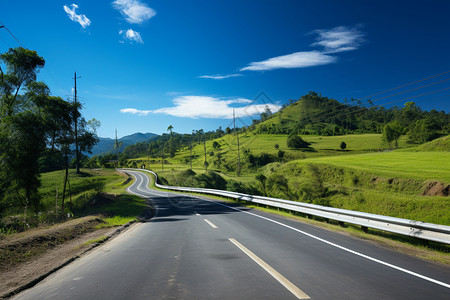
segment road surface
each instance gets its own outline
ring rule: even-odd
[[[14,299],[446,299],[450,299],[450,268],[427,262],[387,249],[369,241],[365,241],[274,215],[245,208],[235,204],[150,190],[147,175],[139,172],[127,171],[137,179],[129,190],[148,199],[154,206],[155,216],[148,222],[139,224],[85,256],[50,276],[36,286],[17,295]]]

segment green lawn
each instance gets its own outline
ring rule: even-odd
[[[298,164],[314,163],[335,165],[336,166],[354,169],[372,174],[390,178],[390,177],[409,178],[421,180],[437,180],[450,183],[450,152],[410,152],[392,151],[390,152],[385,152],[340,156],[336,156],[313,158],[297,161]]]

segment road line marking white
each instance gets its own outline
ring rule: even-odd
[[[389,263],[380,260],[372,257],[339,245],[316,236],[293,227],[271,219],[269,218],[235,208],[215,201],[205,200],[207,199],[201,199],[203,200],[215,203],[222,206],[248,214],[258,217],[293,230],[310,237],[317,240],[325,243],[340,249],[375,262],[397,270],[414,276],[425,280],[439,285],[450,289],[450,284],[443,282],[437,280],[417,273]]]
[[[209,224],[212,228],[216,229],[219,228],[207,219],[204,219],[205,222]]]
[[[372,257],[347,248],[326,240],[319,237],[298,229],[293,227],[271,219],[252,213],[236,208],[215,201],[204,199],[205,198],[195,197],[199,199],[210,202],[238,211],[261,218],[274,223],[285,227],[295,231],[327,244],[356,255],[386,266],[408,274],[450,289],[450,284],[437,280],[403,268],[380,260]]]
[[[195,213],[196,216],[199,216],[202,215],[196,212]]]
[[[291,282],[273,268],[252,252],[233,238],[229,238],[229,240],[261,267],[280,283],[288,290],[299,299],[310,299],[310,297]]]

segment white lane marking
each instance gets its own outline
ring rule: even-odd
[[[196,212],[194,212],[196,216],[199,216],[202,215]]]
[[[198,197],[195,197],[199,199],[210,202],[238,211],[266,220],[285,227],[295,231],[327,244],[345,251],[372,261],[386,266],[408,274],[436,284],[450,289],[450,284],[431,278],[409,270],[386,262],[380,260],[372,257],[347,248],[326,240],[319,237],[298,229],[293,227],[271,219],[233,207],[217,202]]]
[[[216,229],[219,228],[207,219],[204,219],[205,222],[209,224],[212,228]]]
[[[291,282],[273,268],[244,246],[237,241],[233,238],[229,238],[229,240],[261,267],[280,283],[288,290],[299,299],[310,299],[310,297]]]
[[[411,275],[425,280],[439,285],[450,289],[450,284],[442,282],[437,280],[417,273],[401,267],[388,263],[372,257],[339,245],[316,236],[293,227],[271,219],[269,218],[235,208],[215,201],[205,200],[207,199],[201,199],[203,200],[215,203],[222,206],[235,210],[258,217],[293,230],[305,235],[322,242],[340,249],[375,262],[397,270]]]

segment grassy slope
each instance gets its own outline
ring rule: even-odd
[[[279,145],[280,150],[285,151],[285,156],[286,160],[302,159],[321,156],[328,156],[345,155],[375,151],[387,148],[381,141],[381,135],[377,134],[344,135],[342,136],[303,136],[303,139],[310,143],[312,149],[306,150],[301,150],[289,149],[287,146],[287,135],[272,135],[247,133],[240,136],[241,159],[244,160],[243,155],[243,150],[248,148],[254,155],[258,155],[264,152],[276,156],[278,151],[275,147],[275,143]],[[227,135],[223,137],[212,141],[206,141],[207,162],[208,161],[211,169],[218,169],[213,163],[216,158],[217,153],[220,151],[225,162],[235,167],[237,161],[237,141],[236,136],[231,135]],[[164,158],[170,163],[164,167],[167,169],[185,169],[189,167],[185,160],[189,158],[189,149],[183,149],[178,152],[174,158]],[[192,149],[193,161],[193,167],[199,171],[203,170],[204,153],[203,144],[194,144]],[[412,147],[407,142],[407,138],[404,136],[400,139],[399,148]],[[160,158],[152,159],[157,161],[149,166],[156,171],[161,169]],[[346,151],[340,151],[339,145],[343,140],[347,145]],[[215,140],[221,145],[220,149],[216,150],[211,146]],[[133,160],[138,162],[147,163],[147,157],[142,157]],[[210,156],[210,151],[214,152],[215,156]]]
[[[450,164],[449,153],[441,150],[446,150],[445,138],[415,147],[387,152],[370,152],[383,147],[380,135],[372,134],[337,136],[328,137],[318,136],[303,136],[318,152],[312,153],[286,149],[286,135],[257,135],[247,134],[247,138],[241,137],[244,147],[256,154],[262,151],[272,154],[276,153],[275,144],[279,144],[281,149],[299,155],[304,155],[306,159],[299,159],[283,164],[273,163],[260,170],[268,176],[272,173],[280,174],[288,178],[293,198],[303,202],[299,192],[310,177],[306,168],[307,164],[318,164],[325,185],[333,194],[326,197],[331,206],[443,224],[450,224],[450,199],[441,197],[427,197],[419,196],[426,180],[436,180],[450,184]],[[163,176],[187,169],[189,166],[182,162],[181,156],[190,155],[186,150],[170,160],[171,165],[165,165],[165,171],[161,173],[159,164],[151,166]],[[226,136],[218,140],[225,158],[236,161],[236,146],[234,136]],[[249,183],[257,184],[254,179],[255,171],[244,170],[244,174],[238,177],[232,172],[227,172],[222,177]],[[205,172],[201,165],[204,156],[200,155],[194,162],[194,171],[198,173]],[[339,151],[338,147],[341,141],[346,141],[349,151]],[[203,146],[198,144],[192,152],[202,154]],[[402,137],[400,147],[408,147],[406,137]],[[212,142],[207,142],[207,152],[212,151]],[[284,194],[271,195],[286,198]],[[391,184],[389,179],[395,179]]]
[[[106,222],[98,227],[122,225],[137,218],[142,213],[145,208],[145,201],[137,196],[130,195],[125,193],[125,189],[128,185],[129,181],[127,176],[110,169],[102,169],[96,170],[82,169],[82,175],[76,175],[75,171],[71,170],[70,176],[72,191],[73,192],[71,209],[76,215],[95,214],[100,213],[106,215],[102,220]],[[43,174],[42,179],[43,184],[40,191],[43,196],[44,203],[48,205],[54,205],[55,189],[56,187],[61,194],[62,188],[62,183],[64,171],[57,171]],[[100,192],[102,192],[118,196],[112,200],[99,207],[88,206],[89,202]],[[70,199],[66,198],[66,204]]]
[[[385,152],[364,154],[326,157],[312,158],[295,162],[301,164],[311,163],[320,164],[328,164],[345,168],[349,168],[379,176],[391,178],[396,177],[408,179],[409,178],[421,180],[438,180],[446,183],[450,183],[450,153],[446,152],[401,152],[394,151],[390,152]]]
[[[411,152],[409,151],[415,152],[426,151],[430,152],[431,151],[435,151],[450,152],[450,135],[439,138],[438,138],[430,142],[419,145],[419,146],[406,149],[399,150],[397,151],[402,151]]]
[[[124,224],[135,219],[142,213],[146,206],[144,200],[136,196],[130,195],[125,193],[125,188],[129,185],[130,181],[126,175],[117,172],[111,169],[92,170],[86,169],[82,169],[82,174],[77,175],[74,170],[70,170],[69,174],[71,189],[67,187],[64,214],[70,213],[77,217],[92,214],[102,214],[106,216],[101,219],[106,222],[98,227],[113,226]],[[58,211],[60,218],[62,214],[61,207],[64,174],[64,170],[40,174],[42,184],[39,190],[42,206],[40,215],[38,219],[32,216],[28,216],[28,222],[33,224],[54,222],[55,216],[55,209],[56,191],[58,191]],[[14,207],[3,213],[4,218],[10,215],[20,215],[24,212]],[[95,196],[104,205],[90,205]],[[107,193],[117,196],[107,198],[98,193]],[[68,194],[72,192],[72,203]]]

